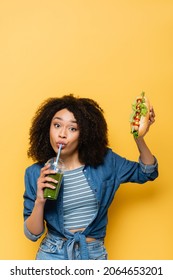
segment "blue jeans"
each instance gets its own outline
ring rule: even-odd
[[[66,255],[65,250],[66,250],[66,246],[65,246],[67,241],[49,233],[48,233],[41,243],[38,251],[36,256],[36,260],[64,260],[66,259]],[[89,260],[107,260],[107,253],[104,245],[104,241],[101,239],[102,240],[97,240],[90,242],[87,243],[87,247],[89,255]],[[80,251],[80,247],[79,243],[75,243],[73,255],[75,260],[81,260]]]

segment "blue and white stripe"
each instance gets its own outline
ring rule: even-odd
[[[84,174],[83,173],[83,167],[81,167],[76,169],[64,172],[64,186],[63,201],[64,223],[64,227],[67,229],[72,229],[83,228],[87,227],[90,222],[94,217],[96,213],[97,209],[97,204],[96,199],[88,183]]]

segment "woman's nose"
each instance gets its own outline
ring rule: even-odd
[[[59,136],[62,138],[66,138],[66,129],[65,128],[61,128],[59,132]]]

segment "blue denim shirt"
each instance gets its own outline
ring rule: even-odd
[[[53,201],[47,200],[45,205],[44,218],[49,232],[58,236],[67,238],[67,250],[68,252],[68,247],[73,248],[75,242],[80,242],[81,244],[83,259],[87,259],[87,255],[85,237],[92,237],[97,239],[104,238],[106,234],[106,229],[108,221],[108,209],[112,201],[117,190],[122,183],[131,182],[142,184],[148,181],[154,180],[158,175],[158,165],[156,159],[154,165],[144,165],[141,161],[137,162],[131,161],[124,158],[115,153],[109,148],[102,164],[96,167],[86,166],[84,167],[83,171],[91,188],[95,195],[97,200],[98,210],[93,220],[83,232],[74,234],[64,229],[63,222],[63,182],[62,184],[57,201]],[[43,166],[37,163],[35,163],[26,169],[25,176],[24,210],[24,219],[26,220],[32,212],[36,198],[37,186],[37,179],[40,175],[40,170]],[[43,233],[37,236],[30,233],[25,224],[25,233],[27,237],[33,241],[36,241]]]

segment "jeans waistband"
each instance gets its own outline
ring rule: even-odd
[[[89,256],[88,252],[87,243],[98,240],[98,239],[88,237],[87,237],[81,232],[76,232],[71,236],[70,236],[67,238],[65,238],[57,234],[51,233],[53,232],[48,232],[46,237],[52,239],[56,244],[58,241],[59,246],[65,246],[65,254],[66,259],[73,260],[74,258],[74,249],[76,244],[78,243],[79,245],[81,257],[81,259],[86,260],[88,260]],[[99,239],[99,240],[103,240],[101,239]]]

